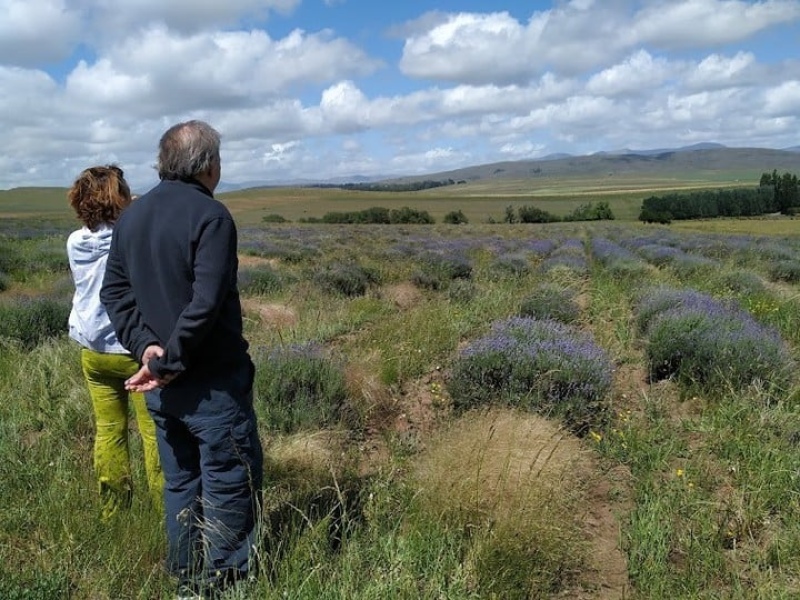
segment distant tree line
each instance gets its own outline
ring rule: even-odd
[[[428,212],[405,207],[398,209],[389,209],[382,207],[373,207],[359,211],[339,212],[328,212],[320,218],[311,217],[300,219],[300,222],[311,223],[340,224],[434,224],[434,220]]]
[[[417,191],[465,183],[465,181],[456,181],[452,179],[438,181],[434,180],[428,180],[402,183],[398,182],[392,183],[364,183],[324,184],[314,184],[307,187],[315,188],[334,188],[347,190],[381,192],[402,192]]]
[[[518,207],[515,212],[514,206],[507,206],[505,210],[504,223],[549,223],[563,221],[581,221],[614,220],[614,215],[607,201],[595,203],[590,202],[579,206],[570,213],[562,218],[537,207],[528,205]]]
[[[776,171],[762,174],[758,187],[693,191],[688,193],[672,193],[660,196],[652,196],[643,200],[639,220],[651,223],[668,223],[674,220],[703,219],[707,218],[757,216],[777,212],[785,214],[793,214],[800,206],[800,190],[797,176],[787,172],[780,177]]]
[[[789,214],[794,212],[800,205],[800,189],[798,186],[798,175],[786,172],[780,177],[775,169],[772,173],[763,173],[760,179],[759,187],[764,188],[772,188],[774,195],[774,199],[776,210],[784,214]]]

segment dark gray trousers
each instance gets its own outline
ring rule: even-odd
[[[253,409],[253,365],[249,362],[224,374],[186,373],[165,387],[146,394],[148,408],[156,424],[157,439],[165,482],[164,499],[168,546],[167,567],[184,586],[220,588],[245,576],[250,572],[256,533],[263,476],[263,456]]]

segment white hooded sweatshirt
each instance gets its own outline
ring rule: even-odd
[[[84,347],[101,353],[126,354],[129,352],[119,343],[106,311],[100,300],[99,294],[102,286],[113,229],[109,224],[101,224],[95,232],[86,227],[71,233],[67,241],[67,252],[75,288],[69,320],[69,335]]]

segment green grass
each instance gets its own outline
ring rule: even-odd
[[[648,382],[644,344],[632,311],[639,290],[657,284],[689,288],[736,301],[762,324],[776,328],[799,358],[800,300],[797,284],[769,282],[761,246],[743,252],[717,251],[715,268],[682,273],[649,264],[622,277],[592,261],[588,273],[540,270],[542,258],[524,254],[525,244],[541,239],[668,237],[673,243],[692,242],[709,234],[620,222],[590,224],[339,227],[278,225],[245,234],[285,245],[297,242],[317,250],[269,262],[282,284],[254,287],[244,294],[246,335],[254,350],[312,343],[334,358],[335,370],[301,371],[305,379],[330,383],[334,405],[343,400],[348,418],[310,420],[299,427],[281,427],[280,410],[261,410],[260,432],[266,446],[264,538],[257,551],[262,571],[254,583],[224,599],[506,599],[594,597],[601,589],[624,598],[788,599],[800,596],[799,383],[777,396],[757,382],[738,390],[722,383],[701,393],[674,380]],[[15,600],[146,600],[172,597],[173,583],[162,571],[165,543],[161,525],[147,509],[141,447],[134,434],[134,507],[108,526],[101,522],[92,469],[92,410],[80,369],[78,347],[61,332],[43,331],[43,338],[25,347],[20,340],[0,338],[0,597]],[[445,386],[459,349],[485,334],[491,322],[515,315],[534,290],[555,284],[570,291],[579,310],[572,326],[586,331],[608,353],[614,368],[608,419],[579,440],[553,419],[490,407],[456,416]],[[24,296],[64,295],[63,271],[54,268],[60,237],[50,232],[24,241],[12,258],[26,265],[0,294],[0,305],[9,306]],[[452,255],[476,239],[463,253],[472,262],[472,276],[431,290],[411,283],[422,253],[433,248]],[[378,275],[361,296],[325,293],[313,280],[319,266],[355,260]],[[304,189],[302,202],[320,213],[360,195]],[[505,252],[528,257],[528,269],[518,274],[498,274],[493,260]],[[800,234],[782,237],[780,248],[800,253]],[[255,395],[268,402],[270,386],[260,379]],[[251,256],[241,259],[256,270],[264,259]],[[617,578],[602,584],[612,559]],[[499,197],[498,214],[512,196]],[[268,190],[273,201],[287,192]],[[331,195],[314,205],[314,194]],[[369,197],[361,208],[380,204]]]
[[[406,206],[418,210],[425,210],[440,224],[447,213],[462,210],[471,223],[484,223],[491,219],[501,222],[507,206],[534,205],[558,216],[565,216],[581,205],[590,202],[607,201],[617,220],[637,220],[643,198],[659,193],[756,184],[760,175],[726,171],[712,171],[704,173],[679,173],[672,176],[639,174],[635,175],[618,174],[601,177],[580,176],[519,179],[490,179],[414,192],[367,192],[325,188],[255,188],[217,194],[241,224],[260,224],[263,217],[277,214],[293,222],[310,217],[322,217],[325,213],[358,211],[377,206],[396,209]],[[65,188],[19,188],[0,192],[0,216],[21,218],[36,216],[67,223],[74,219],[67,203]]]
[[[676,221],[670,226],[674,229],[684,231],[693,231],[709,233],[720,233],[781,236],[788,235],[796,235],[800,229],[800,221],[796,218],[779,216],[771,217],[739,219],[732,219],[728,218],[709,220]]]

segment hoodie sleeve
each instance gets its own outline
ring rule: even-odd
[[[193,353],[203,342],[215,325],[224,302],[235,284],[238,266],[237,249],[237,234],[234,222],[230,217],[218,217],[207,222],[200,232],[195,252],[193,270],[192,299],[180,314],[172,333],[164,348],[164,356],[152,359],[148,364],[151,372],[159,378],[167,374],[179,374],[190,366]]]
[[[113,235],[104,276],[103,283],[100,293],[100,298],[105,307],[118,338],[122,345],[129,350],[136,359],[140,360],[147,346],[160,343],[155,334],[145,326],[136,303],[136,299],[121,256],[117,236]]]

